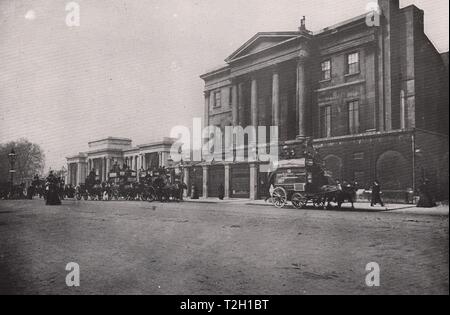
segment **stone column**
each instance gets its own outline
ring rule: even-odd
[[[258,179],[257,164],[255,163],[250,163],[250,199],[252,200],[256,200],[258,196]]]
[[[238,112],[239,125],[243,127],[245,127],[247,126],[244,126],[245,120],[244,122],[245,117],[245,113],[244,94],[244,83],[239,83],[237,87],[238,89],[238,108],[239,114]]]
[[[188,167],[184,167],[183,170],[183,182],[186,186],[187,188],[184,192],[184,197],[187,198],[189,194],[188,195],[190,187],[189,169]]]
[[[85,183],[86,182],[87,172],[87,162],[83,162],[81,165],[81,181]]]
[[[82,164],[83,163],[79,162],[77,164],[77,172],[76,181],[76,185],[80,185],[82,181]]]
[[[210,91],[205,91],[204,94],[205,101],[204,110],[204,127],[209,126],[209,118],[210,100]]]
[[[252,78],[251,83],[251,125],[255,127],[259,126],[258,125],[258,99],[257,86],[257,82],[256,78]]]
[[[229,199],[230,197],[230,166],[229,164],[225,164],[224,167],[224,197],[225,199]]]
[[[111,169],[111,159],[109,158],[107,158],[106,163],[106,178],[108,178],[108,175]]]
[[[231,88],[232,88],[232,122],[233,126],[238,126],[239,124],[239,113],[238,94],[238,86],[235,82]]]
[[[406,105],[405,94],[404,90],[401,90],[400,93],[400,127],[403,131],[406,127]]]
[[[298,123],[298,138],[302,138],[306,137],[306,125],[305,127],[306,119],[307,92],[305,70],[305,59],[301,58],[298,62],[297,67],[297,101]]]
[[[164,164],[163,160],[161,159],[163,159],[162,152],[158,152],[158,161],[159,167],[162,167]]]
[[[105,156],[102,160],[102,168],[103,170],[102,175],[102,179],[100,180],[105,181],[106,181],[106,158]]]
[[[272,80],[272,122],[274,126],[279,126],[280,122],[280,108],[279,91],[280,87],[279,86],[279,76],[278,69],[274,69]]]
[[[203,198],[208,198],[208,175],[209,167],[208,165],[204,165],[202,166],[203,170]]]
[[[147,170],[146,161],[146,157],[144,153],[142,156],[142,168],[145,170]]]
[[[66,181],[67,184],[72,184],[71,181],[71,169],[70,165],[72,164],[68,163],[67,164],[67,177],[68,177]]]

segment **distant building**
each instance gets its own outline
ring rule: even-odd
[[[384,190],[398,197],[415,188],[424,177],[429,178],[443,197],[448,191],[448,53],[440,55],[424,32],[424,12],[415,6],[400,8],[398,0],[380,0],[381,16],[379,27],[366,24],[367,16],[363,15],[314,33],[307,30],[304,18],[298,31],[289,32],[268,32],[258,33],[227,58],[225,65],[201,76],[205,83],[205,123],[223,128],[227,126],[278,125],[281,144],[290,146],[295,150],[305,138],[313,138],[315,146],[336,178],[357,182],[366,187],[375,179],[380,180]],[[219,185],[224,185],[226,197],[260,198],[266,194],[265,175],[258,172],[258,163],[201,163],[188,170],[190,181],[195,183],[205,197],[217,195]]]
[[[164,166],[167,167],[170,155],[170,149],[174,141],[166,137],[162,141],[139,145],[133,148],[131,139],[109,137],[109,138],[93,141],[88,143],[89,151],[80,153],[76,155],[67,157],[67,167],[68,171],[66,184],[78,185],[84,182],[90,170],[94,170],[101,181],[106,181],[108,173],[116,162],[119,166],[127,165],[132,169],[137,171],[142,169],[144,170],[153,169]]]

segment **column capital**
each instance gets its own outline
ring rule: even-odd
[[[297,63],[298,65],[302,65],[306,63],[308,61],[309,57],[309,53],[304,50],[301,50],[297,58],[296,57]]]
[[[206,89],[203,93],[205,97],[209,97],[211,93],[211,91],[207,90]]]
[[[298,136],[302,137],[306,136],[306,118],[307,108],[306,110],[308,99],[308,92],[307,88],[305,64],[306,56],[303,58],[299,58],[297,65],[297,89],[296,96],[297,100],[298,130]]]
[[[280,71],[280,65],[278,64],[273,64],[275,65],[271,65],[269,68],[273,75],[274,74],[278,74]]]

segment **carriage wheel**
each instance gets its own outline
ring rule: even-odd
[[[299,193],[295,193],[292,197],[291,201],[295,208],[299,209],[303,209],[306,208],[308,200],[308,198],[304,195]]]
[[[139,198],[137,199],[140,199],[142,201],[147,201],[148,199],[148,195],[145,193],[141,193]]]
[[[320,209],[324,209],[325,205],[325,199],[323,198],[318,198],[313,201],[314,207]]]
[[[152,202],[156,200],[157,198],[156,194],[154,189],[150,189],[147,197],[147,201]]]
[[[284,188],[280,187],[276,187],[272,194],[272,201],[273,205],[277,208],[283,208],[287,203],[287,194]]]

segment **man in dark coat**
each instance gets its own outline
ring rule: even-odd
[[[223,184],[220,184],[218,188],[218,197],[220,200],[224,200],[224,195],[225,193]]]
[[[379,180],[375,180],[372,186],[372,190],[371,207],[379,203],[383,208],[384,206],[384,204],[381,198],[381,187],[378,181]]]

